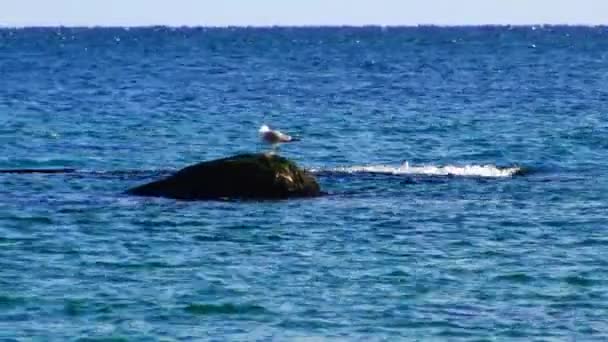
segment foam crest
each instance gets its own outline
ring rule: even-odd
[[[452,165],[440,166],[427,165],[419,166],[413,166],[406,162],[400,166],[379,165],[340,167],[334,168],[327,170],[311,170],[315,172],[323,171],[349,173],[369,173],[399,175],[418,175],[441,176],[485,177],[492,178],[510,177],[522,173],[522,168],[518,167],[507,167],[503,168],[492,165],[472,165],[456,166]]]

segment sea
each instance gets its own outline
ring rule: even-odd
[[[209,28],[169,27],[115,28],[2,28],[0,34],[0,341],[604,341],[608,340],[608,160],[608,27],[540,26],[420,27],[327,27]],[[315,175],[326,195],[317,198],[270,201],[185,201],[127,196],[125,189],[167,176],[187,165],[240,153],[268,151],[256,133],[263,123],[297,137],[299,141],[279,146],[277,152]],[[17,169],[54,169],[57,173],[12,173]]]

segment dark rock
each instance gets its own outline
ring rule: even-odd
[[[177,199],[192,200],[229,198],[244,199],[282,199],[294,197],[311,197],[320,195],[320,187],[313,176],[300,168],[294,163],[280,156],[268,154],[244,154],[222,159],[204,162],[187,167],[167,178],[130,189],[126,192],[131,195],[165,197]]]

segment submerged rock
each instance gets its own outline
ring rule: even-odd
[[[68,168],[46,169],[31,169],[28,168],[24,169],[0,169],[0,174],[55,174],[72,173],[76,172],[76,169]]]
[[[133,195],[162,197],[189,200],[198,200],[227,198],[250,199],[282,199],[296,197],[311,197],[320,195],[320,188],[315,178],[309,173],[297,167],[295,163],[285,158],[270,154],[243,154],[221,159],[199,163],[185,168],[167,178],[130,189],[126,192]]]

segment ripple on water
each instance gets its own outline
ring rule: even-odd
[[[235,315],[245,317],[249,316],[266,315],[273,314],[271,312],[262,306],[253,304],[241,304],[229,303],[215,304],[193,303],[185,307],[184,310],[189,313],[197,315]]]
[[[130,340],[129,338],[123,337],[82,337],[84,338],[79,338],[75,341],[80,342],[129,342]]]
[[[501,281],[523,284],[527,284],[532,282],[536,279],[528,274],[520,272],[514,272],[512,273],[502,274],[495,277],[493,280],[499,282],[503,282]]]
[[[13,309],[17,307],[25,305],[27,302],[26,298],[17,296],[0,295],[0,309]]]
[[[94,315],[104,314],[108,314],[112,312],[112,305],[108,305],[108,304],[88,299],[67,299],[64,304],[64,311],[67,315],[76,317],[77,316],[82,316],[91,314]]]
[[[601,281],[582,275],[571,275],[563,278],[563,281],[570,285],[583,288],[592,286],[601,283]]]

